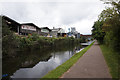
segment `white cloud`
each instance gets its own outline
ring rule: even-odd
[[[27,22],[31,22],[37,25],[38,26],[42,27],[43,26],[48,26],[49,28],[56,27],[61,27],[67,30],[67,28],[75,26],[77,30],[78,31],[83,34],[90,34],[91,32],[92,27],[95,20],[97,20],[97,17],[104,8],[104,3],[98,0],[33,0],[35,1],[31,0],[17,0],[17,2],[13,0],[10,3],[9,0],[4,1],[2,0],[0,4],[1,7],[2,5],[2,11],[0,13],[1,13],[8,16],[9,17],[21,23]]]

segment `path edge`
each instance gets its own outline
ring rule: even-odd
[[[78,60],[82,57],[84,53],[86,53],[89,49],[94,43],[95,42],[94,40],[91,44],[79,52],[77,53],[69,59],[62,64],[58,66],[58,67],[53,70],[49,72],[44,76],[39,80],[46,80],[48,78],[61,78],[61,76],[69,70]],[[72,65],[67,64],[73,61],[74,62],[70,64]],[[64,66],[69,65],[67,68]],[[76,60],[76,58],[77,58],[77,59]],[[74,59],[75,59],[75,60],[74,61]]]

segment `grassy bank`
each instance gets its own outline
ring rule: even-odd
[[[55,69],[51,71],[42,78],[41,80],[45,80],[47,78],[56,78],[56,79],[60,77],[60,75],[61,77],[63,73],[64,75],[64,71],[65,72],[75,63],[76,63],[79,58],[93,45],[93,43],[91,44],[81,51],[73,56],[68,60],[61,65],[59,66]]]
[[[109,68],[112,78],[118,78],[119,75],[119,79],[120,78],[119,74],[118,74],[119,72],[119,68],[118,70],[119,64],[118,59],[119,61],[120,55],[116,52],[112,50],[112,49],[105,45],[100,45],[101,48],[105,59]]]

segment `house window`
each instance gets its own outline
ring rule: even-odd
[[[22,25],[22,27],[20,28],[27,30],[36,31],[36,27],[26,25]]]
[[[41,29],[41,32],[48,33],[49,33],[49,30],[45,29]]]

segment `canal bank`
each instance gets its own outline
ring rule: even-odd
[[[39,80],[43,80],[47,78],[58,78],[62,76],[62,74],[64,74],[72,65],[73,67],[74,62],[75,64],[79,58],[92,46],[94,42],[92,42],[92,43],[81,51],[77,53],[68,60],[61,65],[59,66],[55,69],[51,71],[46,75]]]
[[[61,78],[101,78],[99,79],[108,78],[112,78],[109,72],[109,70],[104,58],[104,57],[100,48],[96,40],[95,42],[91,48],[83,55],[85,56],[83,56],[78,60],[76,64],[71,67],[67,72],[63,74]],[[107,80],[109,79],[104,79]]]
[[[51,47],[50,49],[39,50],[39,49],[32,51],[18,51],[16,56],[13,58],[4,58],[3,61],[3,74],[7,74],[7,76],[2,78],[4,79],[2,80],[9,80],[9,77],[13,79],[12,80],[16,79],[20,79],[27,78],[25,79],[35,78],[39,79],[49,72],[50,71],[54,69],[58,66],[60,65],[70,58],[77,52],[81,51],[84,47],[87,47],[85,46],[80,45],[76,44],[78,45],[74,45],[70,44],[72,45],[64,45],[64,48],[63,46],[59,46],[54,48]]]

